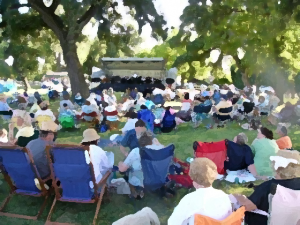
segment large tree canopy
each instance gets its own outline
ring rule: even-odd
[[[5,32],[9,32],[9,36],[24,36],[29,35],[34,37],[39,36],[40,31],[46,29],[50,29],[59,41],[62,51],[64,60],[67,66],[67,70],[70,78],[73,94],[79,92],[85,97],[89,96],[89,91],[84,79],[82,66],[77,53],[77,46],[84,38],[82,31],[85,26],[93,17],[98,21],[100,21],[98,29],[98,36],[99,40],[106,40],[106,44],[113,55],[115,43],[120,43],[120,37],[124,39],[121,41],[123,45],[122,50],[129,51],[128,47],[128,35],[132,31],[130,27],[124,26],[117,22],[122,18],[117,9],[118,3],[112,0],[85,0],[80,2],[72,0],[54,0],[50,7],[45,6],[42,0],[28,0],[28,4],[20,4],[18,0],[1,0],[0,12],[2,19],[0,26]],[[130,13],[138,23],[139,27],[139,33],[141,33],[143,25],[149,23],[152,28],[152,36],[155,38],[162,37],[164,40],[167,36],[167,30],[163,28],[166,23],[163,18],[157,13],[152,0],[123,0],[123,5],[130,8]],[[20,14],[18,11],[19,7],[30,7],[29,14]],[[114,26],[120,36],[110,30]]]
[[[185,9],[181,17],[182,23],[178,35],[174,37],[170,41],[172,47],[182,45],[186,46],[187,52],[176,59],[174,66],[180,66],[188,63],[190,67],[185,76],[192,78],[195,74],[195,69],[192,62],[200,62],[200,66],[211,65],[215,70],[221,68],[223,57],[230,55],[235,60],[236,66],[243,78],[244,84],[248,82],[248,77],[254,74],[261,74],[268,72],[268,76],[276,76],[275,80],[280,79],[287,83],[287,70],[289,70],[289,66],[282,53],[286,51],[287,41],[287,32],[294,29],[299,29],[300,13],[299,9],[300,1],[282,0],[268,0],[264,1],[258,0],[215,0],[207,6],[207,0],[189,0],[189,4]],[[219,50],[220,55],[217,61],[212,63],[207,60],[210,56],[211,50]],[[198,36],[194,41],[189,41],[193,31],[197,33]],[[245,53],[243,57],[238,52],[238,50]],[[274,81],[274,78],[269,79]]]

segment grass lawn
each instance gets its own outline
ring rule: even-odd
[[[115,221],[129,214],[132,214],[147,206],[153,209],[159,217],[161,224],[165,225],[174,208],[185,194],[192,190],[180,189],[175,197],[171,199],[161,199],[157,196],[152,194],[146,194],[143,200],[138,201],[130,199],[125,195],[111,195],[111,202],[102,204],[98,217],[98,225],[110,225]],[[237,122],[229,124],[225,128],[210,130],[201,127],[195,130],[188,124],[184,124],[180,125],[176,134],[163,134],[158,136],[159,141],[165,145],[174,143],[176,148],[175,153],[176,157],[183,159],[193,156],[192,142],[197,141],[217,141],[225,139],[231,139],[241,132],[245,132],[249,139],[249,143],[252,143],[257,133],[256,131],[246,131],[241,128]],[[91,224],[96,209],[94,204],[88,204],[66,203],[58,202],[51,221],[80,224]],[[22,214],[33,216],[37,213],[38,209],[42,202],[42,199],[38,198],[22,196],[14,196],[6,208],[7,212]],[[31,221],[13,218],[0,217],[0,224],[31,225],[44,224],[50,209],[54,196],[49,199],[46,208],[38,221]],[[80,130],[73,132],[59,132],[57,142],[61,144],[79,144],[82,139],[82,132],[88,127],[84,123]],[[247,195],[252,194],[252,189],[245,188],[240,185],[234,184],[224,181],[215,181],[213,186],[228,193],[241,193]],[[300,150],[300,141],[298,140],[299,126],[292,126],[289,131],[289,135],[293,142],[293,147]],[[0,202],[2,202],[9,193],[8,186],[3,179],[2,175],[0,175]],[[115,164],[124,159],[118,148],[108,148],[104,150],[115,152]],[[53,111],[57,112],[59,101],[50,104]],[[108,138],[112,133],[109,132],[99,135],[103,138]],[[274,131],[276,127],[267,125]],[[124,122],[120,124],[120,129],[124,124]]]

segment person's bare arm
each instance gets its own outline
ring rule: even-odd
[[[238,194],[234,194],[232,195],[236,198],[240,205],[245,206],[246,211],[252,211],[257,209],[257,206],[250,200],[245,196],[243,195]]]
[[[257,177],[257,172],[254,164],[252,164],[248,166],[248,169],[251,174],[255,177]]]
[[[125,164],[123,163],[125,162],[119,162],[118,167],[120,172],[124,172],[128,170],[129,167]]]
[[[126,151],[125,146],[124,148],[121,144],[120,146],[120,150],[124,155],[125,156],[127,157],[128,156],[128,152]]]

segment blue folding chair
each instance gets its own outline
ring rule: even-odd
[[[93,224],[96,224],[98,214],[106,187],[107,180],[111,173],[109,170],[97,185],[92,162],[88,164],[86,162],[85,155],[85,151],[89,151],[89,147],[64,145],[57,145],[54,147],[47,147],[46,150],[48,159],[50,163],[51,175],[56,196],[55,198],[48,216],[46,224],[53,224],[51,221],[51,217],[55,207],[56,201],[83,203],[97,203]],[[61,195],[57,185],[57,181],[60,181],[60,186],[63,190]],[[90,181],[92,180],[94,187],[92,192],[90,186]],[[101,186],[100,196],[98,191]],[[55,224],[59,224],[56,221]]]
[[[142,168],[144,176],[144,186],[146,190],[151,191],[155,191],[161,188],[161,187],[165,185],[166,181],[167,173],[168,175],[170,165],[174,155],[175,146],[172,144],[160,150],[154,150],[145,148],[141,148],[140,155],[141,153],[141,160]]]
[[[0,207],[0,216],[12,217],[26,219],[37,220],[42,213],[45,207],[48,198],[51,193],[51,189],[47,191],[44,185],[48,178],[43,180],[41,178],[34,163],[31,153],[25,148],[21,148],[17,146],[12,147],[0,147],[0,168],[3,174],[5,179],[10,187],[10,193],[3,203]],[[37,215],[35,216],[29,216],[9,213],[3,211],[5,207],[9,202],[11,198],[14,194],[31,196],[38,197],[46,197]],[[34,179],[37,178],[40,184],[41,190],[36,187]],[[28,159],[26,156],[27,153]]]

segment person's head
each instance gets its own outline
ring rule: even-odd
[[[277,152],[277,157],[274,157],[272,163],[272,167],[274,170],[276,175],[275,176],[276,179],[287,179],[300,178],[300,152],[299,152],[296,150],[291,151],[289,150],[281,150]],[[278,164],[275,168],[276,163],[285,159],[291,160],[294,162],[290,162],[286,167],[279,166],[278,168]],[[277,166],[277,170],[276,168]]]
[[[152,133],[149,131],[145,131],[141,133],[139,138],[138,141],[141,148],[144,147],[148,145],[152,145],[153,138],[154,138]]]
[[[184,99],[187,100],[189,100],[189,93],[185,93],[184,95]]]
[[[42,101],[39,105],[42,111],[43,110],[47,110],[49,105],[49,102],[47,101]]]
[[[247,134],[241,133],[239,134],[234,138],[234,142],[240,145],[245,145],[248,141],[248,139],[246,135]]]
[[[135,124],[135,129],[137,136],[140,136],[141,133],[147,130],[146,127],[145,122],[143,120],[139,119]]]
[[[40,127],[40,138],[41,138],[47,141],[54,141],[54,139],[57,133],[58,125],[52,121],[48,121],[46,122],[42,122],[41,126]]]
[[[207,158],[195,158],[195,160],[191,163],[189,173],[190,178],[193,180],[193,184],[196,189],[201,188],[206,188],[212,186],[212,184],[217,177],[218,173],[217,171],[217,167],[214,162]]]
[[[82,145],[87,146],[93,145],[97,145],[98,141],[99,141],[100,137],[95,129],[91,128],[87,129],[83,132],[83,139],[81,143]]]
[[[145,105],[141,105],[140,108],[143,109],[148,109]]]
[[[40,130],[39,137],[45,140],[46,141],[50,142],[54,140],[55,136],[55,133],[51,131],[46,131]]]
[[[284,126],[280,126],[282,127],[278,127],[276,131],[277,131],[277,133],[280,137],[284,137],[287,136],[288,132],[287,133],[287,128]]]
[[[131,119],[136,119],[137,117],[137,113],[133,112],[135,111],[131,111],[129,112],[128,112],[123,116]]]
[[[265,97],[263,96],[259,96],[258,102],[259,100],[260,103],[264,103],[265,101]]]
[[[267,139],[273,140],[273,132],[267,128],[265,127],[260,127],[262,128],[258,129],[258,132],[257,139],[269,138]]]
[[[64,100],[69,100],[70,98],[69,94],[64,94],[63,97]]]

